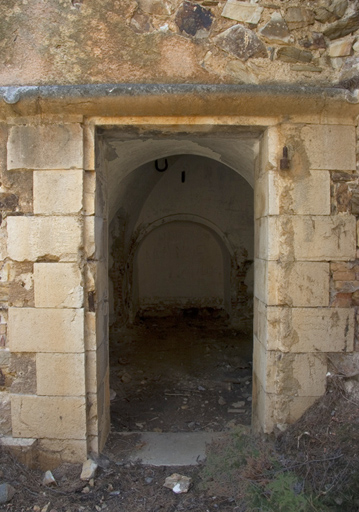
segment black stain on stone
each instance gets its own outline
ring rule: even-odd
[[[95,293],[94,291],[90,291],[88,294],[88,308],[90,312],[95,312]]]
[[[16,195],[7,193],[0,193],[0,208],[1,210],[10,211],[15,211],[15,210],[18,205],[18,198]]]
[[[213,19],[213,15],[209,9],[204,9],[201,5],[185,1],[179,9],[176,15],[176,23],[180,30],[180,31],[192,36],[195,36],[199,30],[204,30],[209,31],[212,24]]]

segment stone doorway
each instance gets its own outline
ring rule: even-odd
[[[205,133],[200,129],[167,127],[154,130],[123,130],[116,127],[98,129],[97,147],[99,156],[98,183],[104,209],[108,211],[108,271],[110,382],[112,393],[112,428],[118,431],[169,431],[225,430],[227,424],[251,423],[251,393],[253,337],[254,249],[254,174],[260,148],[261,130],[206,128]],[[201,411],[201,421],[193,421],[190,416],[199,406]]]

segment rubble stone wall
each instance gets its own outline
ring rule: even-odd
[[[22,0],[5,0],[0,7],[1,48],[4,65],[0,71],[0,83],[6,85],[104,83],[217,83],[252,84],[278,82],[327,85],[341,81],[347,87],[355,89],[359,74],[359,43],[357,39],[359,27],[358,0],[246,0],[105,0]]]

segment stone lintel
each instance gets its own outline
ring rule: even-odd
[[[224,85],[202,84],[84,84],[86,85],[16,86],[0,87],[0,118],[13,117],[15,107],[17,116],[37,115],[40,109],[42,115],[62,114],[60,115],[113,116],[114,111],[121,112],[121,116],[134,116],[169,115],[173,116],[236,115],[267,116],[312,114],[331,115],[341,118],[349,117],[354,120],[359,112],[358,98],[347,90],[331,87],[313,87],[282,84],[276,85]]]

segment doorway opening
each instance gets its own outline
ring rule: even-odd
[[[183,130],[166,126],[155,129],[108,127],[97,130],[98,179],[101,200],[108,223],[108,280],[110,345],[111,427],[118,432],[152,431],[159,432],[223,431],[238,424],[251,424],[251,390],[253,341],[254,239],[254,172],[257,164],[261,132],[257,130],[197,126]]]

